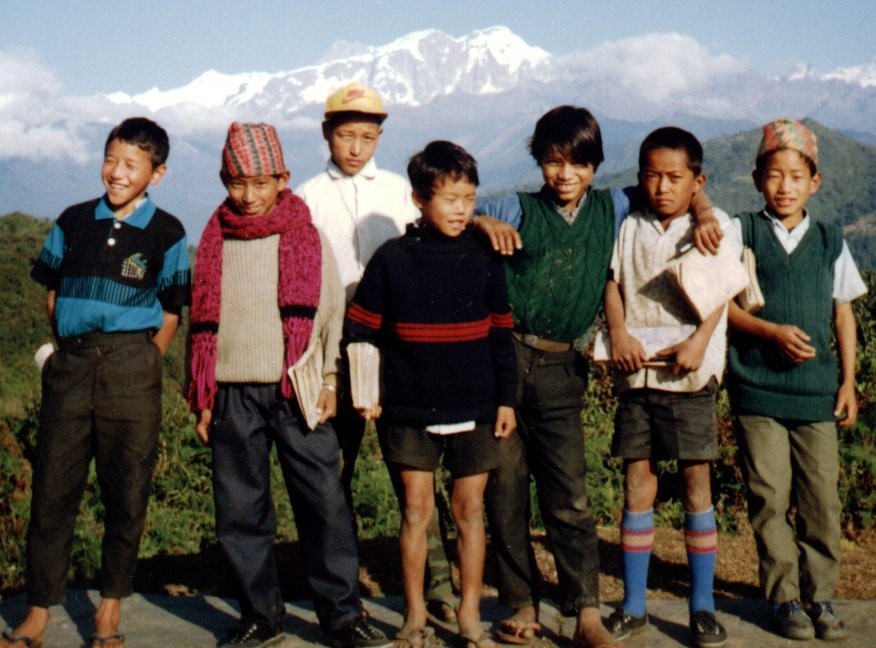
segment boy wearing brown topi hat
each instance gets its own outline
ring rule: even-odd
[[[339,449],[335,432],[327,422],[336,412],[337,369],[344,300],[332,252],[312,223],[306,204],[286,188],[289,178],[276,129],[269,125],[233,123],[228,130],[220,175],[229,196],[208,221],[197,252],[190,330],[191,346],[189,404],[198,417],[196,432],[212,449],[217,536],[230,565],[239,594],[242,619],[224,646],[266,646],[282,642],[284,608],[273,549],[276,523],[270,492],[270,447],[275,446],[294,512],[309,585],[319,623],[335,648],[388,645],[387,637],[364,621],[358,583],[358,555],[350,512],[339,479]],[[295,396],[289,369],[307,353],[322,354],[322,384],[316,404],[317,421],[311,430]]]

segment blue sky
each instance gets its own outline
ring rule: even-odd
[[[118,0],[4,0],[0,25],[0,49],[11,56],[31,59],[52,73],[65,94],[82,95],[118,91],[137,93],[156,86],[164,90],[184,85],[209,68],[224,72],[290,70],[317,62],[333,42],[343,40],[380,46],[415,30],[434,28],[457,37],[493,25],[505,25],[529,43],[555,54],[590,49],[602,43],[657,32],[677,32],[691,36],[713,52],[725,52],[767,72],[785,72],[797,62],[810,64],[820,71],[868,63],[876,59],[876,3],[872,0],[725,1],[565,0],[439,0],[297,1],[285,0],[153,0],[149,2]]]

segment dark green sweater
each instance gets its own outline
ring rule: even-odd
[[[757,316],[771,322],[796,325],[811,337],[809,344],[816,349],[816,357],[798,366],[785,358],[775,345],[763,339],[730,332],[727,386],[735,412],[806,421],[832,421],[838,382],[837,357],[830,347],[832,337],[834,264],[842,249],[842,233],[836,226],[813,222],[795,250],[788,255],[772,231],[772,223],[762,214],[746,213],[740,215],[744,245],[751,247],[756,257],[757,276],[767,304]]]
[[[523,211],[523,218],[519,231],[523,241],[523,249],[515,254],[506,266],[508,296],[517,330],[560,341],[572,341],[584,335],[593,322],[601,302],[612,252],[614,233],[614,205],[609,191],[591,189],[574,223],[570,225],[558,214],[554,206],[539,194],[518,193]]]

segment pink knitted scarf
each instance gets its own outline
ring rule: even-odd
[[[190,319],[190,380],[188,399],[191,410],[197,413],[205,409],[212,409],[217,387],[215,374],[221,297],[222,248],[224,239],[251,240],[279,234],[279,263],[278,304],[282,321],[285,351],[281,388],[284,398],[293,397],[293,387],[287,371],[307,348],[320,295],[321,281],[321,245],[318,232],[311,222],[310,214],[304,202],[285,188],[278,196],[276,206],[268,215],[253,217],[242,216],[233,211],[228,200],[220,206],[208,221],[198,248],[194,275]]]

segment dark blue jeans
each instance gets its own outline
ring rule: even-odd
[[[221,384],[215,402],[212,433],[214,493],[218,539],[230,564],[237,585],[243,620],[263,621],[277,628],[282,622],[284,609],[273,547],[276,529],[276,518],[270,490],[270,449],[275,444],[295,518],[307,581],[312,591],[315,610],[323,630],[330,633],[347,625],[360,615],[361,607],[358,582],[358,552],[351,516],[339,477],[339,448],[334,430],[327,424],[308,431],[296,403],[282,398],[277,384]]]
[[[485,496],[492,546],[496,556],[499,597],[504,604],[515,609],[538,602],[540,579],[529,537],[529,474],[536,479],[539,506],[555,559],[558,575],[559,606],[564,613],[572,613],[582,608],[598,606],[598,540],[585,488],[586,467],[581,416],[586,379],[583,359],[576,352],[554,353],[538,351],[515,340],[518,370],[518,427],[515,434],[500,443],[500,467],[491,473]]]

